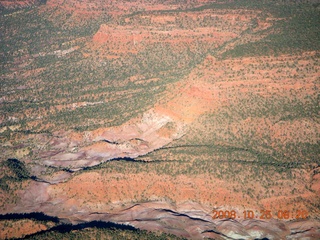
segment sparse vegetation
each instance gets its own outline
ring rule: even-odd
[[[0,138],[2,157],[0,164],[0,212],[9,212],[13,206],[23,205],[19,198],[25,199],[30,206],[51,212],[64,218],[70,214],[74,221],[87,221],[86,214],[111,214],[129,207],[154,201],[164,202],[175,207],[184,202],[197,202],[205,208],[234,207],[239,209],[256,208],[270,208],[280,210],[289,207],[293,210],[310,209],[310,218],[319,220],[319,169],[320,163],[319,130],[320,14],[319,5],[308,1],[235,0],[217,2],[201,5],[196,1],[186,7],[178,1],[169,7],[161,0],[157,6],[162,9],[134,7],[135,2],[130,2],[131,9],[116,4],[94,1],[87,7],[86,2],[66,1],[60,5],[34,5],[16,10],[0,10],[1,53],[0,74],[1,78],[0,99]],[[0,233],[5,231],[16,237],[10,230],[18,226],[18,233],[24,232],[23,226],[36,229],[28,239],[90,239],[179,239],[171,235],[124,228],[90,227],[63,225],[57,226],[50,221],[6,219],[0,222]],[[162,137],[163,144],[155,145],[145,137],[150,129]],[[46,186],[45,194],[33,201],[33,195],[26,192],[36,186]],[[158,107],[165,113],[153,121],[153,115],[144,120],[143,114]],[[171,232],[182,227],[175,223],[171,224],[158,219],[160,225]],[[93,160],[84,168],[72,167],[75,159],[81,161]],[[89,152],[97,151],[93,144],[98,145],[101,156],[91,159]],[[125,135],[132,128],[133,137]],[[118,130],[107,131],[115,126],[120,126]],[[145,155],[144,149],[153,149]],[[178,133],[179,127],[187,129]],[[63,167],[64,161],[71,165]]]

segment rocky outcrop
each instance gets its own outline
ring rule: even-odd
[[[288,55],[223,58],[223,54],[241,44],[247,44],[275,33],[273,25],[278,19],[263,11],[225,6],[195,8],[200,4],[213,1],[193,1],[184,6],[185,1],[73,1],[49,0],[47,5],[18,13],[26,19],[31,12],[33,18],[26,26],[35,31],[39,26],[39,39],[46,39],[38,46],[28,47],[34,39],[29,31],[20,36],[23,27],[3,27],[9,59],[4,66],[4,89],[0,102],[4,115],[0,117],[3,158],[17,157],[24,163],[31,174],[15,176],[2,165],[0,173],[0,214],[12,213],[39,212],[58,217],[61,222],[75,224],[98,220],[128,224],[142,229],[167,232],[192,239],[212,238],[217,239],[276,239],[319,238],[319,168],[317,154],[320,127],[318,119],[319,53],[314,51]],[[272,210],[273,218],[244,218],[242,213],[248,210],[257,214],[266,209]],[[237,218],[212,219],[212,210],[237,212]],[[0,1],[8,6],[32,6],[37,1]],[[276,212],[291,210],[289,219],[280,219]],[[19,35],[21,41],[14,43],[22,48],[12,50],[10,40]],[[14,12],[3,17],[14,24],[19,21]],[[298,210],[308,213],[299,219],[295,214]],[[36,229],[41,230],[49,227],[39,224]],[[148,102],[133,107],[141,99]],[[40,18],[46,25],[37,26]],[[146,92],[143,98],[135,97]]]
[[[177,204],[171,204],[167,202],[149,202],[145,203],[129,204],[124,208],[119,205],[115,205],[112,211],[103,211],[91,212],[88,208],[78,206],[76,200],[67,200],[59,197],[51,198],[47,183],[39,183],[34,185],[34,189],[29,188],[22,199],[24,206],[16,206],[14,210],[16,212],[25,211],[25,207],[28,206],[28,212],[37,211],[44,211],[47,215],[58,216],[65,223],[69,223],[76,224],[85,222],[98,221],[112,222],[129,225],[141,229],[152,231],[159,231],[169,233],[190,239],[203,239],[204,237],[218,239],[246,239],[250,240],[267,238],[268,239],[295,239],[299,238],[318,239],[320,236],[320,223],[314,220],[292,221],[285,221],[274,219],[265,220],[236,218],[237,219],[213,219],[211,210],[191,201]],[[41,195],[35,199],[32,194],[36,192]],[[238,214],[241,210],[234,209]]]

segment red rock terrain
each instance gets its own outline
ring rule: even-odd
[[[303,68],[307,63],[306,58],[312,57],[315,53],[307,53],[303,56],[298,57],[290,56],[281,56],[268,61],[269,67],[265,70],[265,57],[253,59],[251,58],[232,61],[228,60],[218,61],[210,56],[183,80],[173,85],[165,98],[169,99],[164,103],[160,103],[143,114],[141,118],[133,119],[120,126],[109,128],[101,128],[78,136],[71,132],[64,136],[59,133],[49,141],[50,149],[55,150],[50,153],[51,157],[42,162],[47,165],[68,167],[76,169],[80,167],[96,165],[102,160],[125,157],[135,158],[162,147],[185,134],[188,130],[188,126],[203,113],[213,112],[219,108],[236,104],[239,98],[244,98],[248,93],[266,97],[274,95],[287,98],[294,97],[302,100],[308,95],[316,95],[317,77],[312,73],[319,71],[319,65],[315,66],[315,70],[309,73],[301,72],[300,77],[305,76],[304,81],[300,80],[298,75],[280,76],[287,71],[284,67],[278,78],[269,76],[271,67],[278,65],[280,60],[292,64],[298,62],[297,68]],[[247,127],[239,128],[238,123],[229,126],[235,135],[254,130],[256,138],[263,136],[268,139],[268,144],[274,146],[278,143],[302,142],[317,143],[319,124],[309,119],[298,119],[285,124],[274,119],[267,120],[256,118],[247,118],[239,125]],[[250,66],[254,65],[255,72],[243,76],[239,74]],[[306,129],[298,133],[294,130],[299,128]],[[43,159],[46,153],[40,153]],[[227,76],[234,76],[228,80]],[[66,153],[65,149],[70,149]]]
[[[311,220],[298,226],[294,224],[297,211],[309,211],[310,216],[317,217],[320,209],[310,209],[305,201],[315,204],[318,200],[318,175],[316,171],[312,174],[297,169],[295,176],[295,185],[284,179],[282,174],[267,177],[267,182],[278,179],[280,186],[269,186],[268,190],[277,194],[265,194],[264,180],[252,184],[253,195],[243,194],[243,186],[238,190],[241,177],[228,181],[209,174],[186,176],[182,175],[172,176],[151,171],[139,173],[123,173],[113,170],[109,173],[101,170],[73,175],[63,173],[42,177],[48,181],[56,184],[30,182],[29,187],[20,193],[21,199],[13,212],[23,212],[27,208],[31,212],[41,212],[66,219],[74,224],[83,221],[99,220],[125,222],[142,229],[159,230],[194,239],[204,236],[223,239],[224,235],[229,237],[260,238],[266,237],[277,239],[287,236],[296,236],[304,232],[317,239],[319,224]],[[210,56],[184,79],[171,86],[166,97],[166,102],[157,104],[154,108],[144,113],[141,118],[133,119],[117,127],[99,129],[79,135],[71,132],[63,136],[59,133],[48,141],[51,151],[49,157],[42,153],[43,165],[62,166],[77,170],[86,166],[91,166],[110,159],[129,157],[134,158],[160,148],[188,133],[192,125],[201,114],[213,112],[231,104],[235,104],[238,98],[249,92],[263,96],[273,95],[290,97],[293,90],[302,98],[307,94],[314,94],[313,90],[317,83],[317,77],[306,77],[304,82],[288,77],[280,81],[268,78],[269,71],[263,71],[264,58],[218,61]],[[284,124],[280,122],[272,123],[273,119],[248,118],[239,124],[229,126],[234,135],[250,131],[256,132],[253,138],[267,138],[269,144],[276,147],[279,142],[289,143],[299,141],[317,142],[319,125],[315,122],[305,119]],[[243,219],[243,211],[251,210],[258,214],[261,209],[270,209],[275,219],[277,219],[277,212],[288,209],[293,212],[288,221],[279,220],[253,220]],[[285,56],[269,59],[268,64],[275,65],[282,60],[289,64],[294,61],[301,63],[297,68],[303,68],[304,64],[311,63],[305,59],[312,57],[314,53],[310,53],[297,57]],[[252,63],[256,64],[255,73],[244,78],[240,75],[238,78],[220,79],[227,74],[219,74],[221,70],[237,72]],[[212,220],[211,213],[212,209],[223,210],[235,210],[240,218],[235,221]],[[301,184],[305,181],[310,182],[312,191],[307,190]],[[307,136],[296,131],[301,128],[308,132]],[[241,176],[250,176],[250,168],[247,173],[242,170]],[[77,148],[76,152],[65,152],[64,148],[71,150]],[[180,216],[171,221],[172,214]],[[215,229],[219,234],[213,233],[210,229]],[[168,229],[168,225],[176,227]],[[147,219],[162,219],[152,221]],[[193,228],[198,225],[198,230]],[[318,71],[318,65],[314,71]]]
[[[15,238],[49,229],[56,225],[66,223],[76,224],[94,221],[108,221],[130,225],[140,229],[164,232],[191,239],[320,239],[320,179],[318,155],[320,133],[318,100],[319,78],[319,51],[312,50],[280,54],[228,57],[229,52],[239,46],[260,41],[277,32],[276,26],[283,21],[270,12],[259,9],[218,5],[201,7],[214,1],[197,1],[183,4],[175,1],[106,1],[62,1],[52,0],[30,12],[43,20],[48,25],[33,33],[41,32],[39,46],[27,50],[33,39],[15,43],[20,49],[4,56],[10,59],[2,66],[3,88],[0,98],[2,115],[0,119],[1,147],[3,154],[0,177],[0,213],[4,215],[0,223],[0,238]],[[12,220],[5,214],[41,212],[49,216],[58,217],[60,223],[38,222],[33,219]],[[228,217],[214,218],[214,211],[234,211],[235,219]],[[23,31],[2,27],[7,39]],[[17,8],[21,1],[2,2],[8,8]],[[42,39],[48,33],[57,43]],[[244,216],[249,212],[255,215],[251,218]],[[270,210],[270,218],[263,215]],[[15,16],[5,15],[5,20]],[[94,31],[90,32],[90,26],[94,26]],[[286,210],[287,218],[282,215]],[[80,29],[74,27],[77,22]]]

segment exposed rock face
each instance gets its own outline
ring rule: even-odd
[[[304,209],[303,200],[297,207],[293,202],[302,197],[316,203],[318,191],[318,170],[316,167],[310,175],[310,186],[313,191],[298,190],[302,194],[264,198],[248,202],[244,207],[240,205],[248,200],[242,195],[232,190],[233,184],[217,179],[210,180],[213,176],[205,175],[202,180],[177,178],[176,183],[173,177],[162,181],[156,173],[131,175],[115,173],[104,175],[103,171],[77,175],[61,171],[51,175],[39,175],[39,179],[46,182],[31,182],[28,188],[20,192],[21,199],[18,204],[10,208],[10,212],[42,212],[62,219],[73,224],[95,220],[110,221],[129,224],[136,227],[154,231],[158,230],[193,239],[200,239],[207,237],[218,239],[254,239],[258,238],[279,239],[285,238],[292,239],[307,237],[314,239],[319,238],[319,222],[315,220],[297,220],[293,217],[286,221],[273,218],[269,220],[236,218],[235,220],[227,219],[212,219],[212,208],[203,202],[216,198],[218,210],[235,210],[240,216],[243,211],[251,209],[258,213],[262,209],[272,209],[274,217],[278,210],[283,210],[288,205],[293,209]],[[219,70],[226,69],[227,64],[232,68],[244,68],[253,62],[248,59],[243,59],[236,64],[228,60],[219,61],[209,55],[197,68],[181,81],[172,85],[168,90],[165,102],[159,103],[138,117],[116,127],[102,128],[82,133],[68,132],[56,132],[54,137],[41,136],[48,141],[51,151],[41,150],[38,154],[42,157],[41,165],[66,168],[77,170],[116,158],[135,158],[164,147],[187,134],[194,123],[201,115],[214,112],[221,108],[237,103],[238,99],[249,93],[256,93],[263,96],[275,95],[280,96],[287,96],[289,91],[296,91],[301,99],[307,94],[314,94],[316,79],[311,77],[302,82],[292,78],[280,81],[269,79],[262,81],[256,78],[255,74],[244,79],[223,80],[224,76]],[[317,143],[319,123],[304,118],[286,123],[279,121],[272,123],[273,119],[246,118],[242,123],[240,132],[238,124],[230,126],[235,135],[247,131],[246,128],[254,129],[258,137],[269,135],[267,144],[301,142]],[[275,64],[282,58],[289,62],[296,58],[288,56],[281,56],[268,63]],[[149,203],[142,203],[142,197],[132,197],[136,194],[140,196],[144,195],[149,199]],[[299,128],[307,129],[308,135],[306,136],[295,130]],[[41,167],[34,167],[32,172],[36,175],[42,171]],[[225,198],[234,199],[234,203],[226,204]],[[313,210],[311,217],[317,216],[317,210]],[[196,197],[201,204],[190,201]],[[297,59],[303,64],[304,55]],[[255,61],[262,62],[263,57]],[[124,179],[113,182],[117,178]],[[297,171],[295,174],[304,174]],[[217,191],[221,197],[216,196]],[[170,203],[173,199],[176,203]],[[263,75],[268,73],[258,73]],[[163,200],[160,196],[165,196]]]
[[[132,120],[119,127],[100,129],[90,132],[85,132],[85,140],[86,146],[81,148],[75,153],[71,152],[67,153],[63,152],[50,157],[50,160],[46,160],[42,163],[49,166],[55,166],[66,167],[72,169],[77,169],[98,164],[102,161],[104,161],[116,158],[122,158],[126,157],[131,158],[135,158],[138,156],[143,155],[149,152],[162,147],[174,140],[182,136],[185,131],[186,125],[182,122],[174,122],[170,116],[160,112],[156,112],[153,108],[151,110],[143,114],[141,119]],[[63,140],[58,140],[59,142],[58,146],[70,146],[69,138],[68,137]],[[173,129],[168,130],[168,124],[173,123],[174,125]],[[163,130],[167,132],[167,135],[162,134]],[[56,140],[50,140],[54,142]]]
[[[102,128],[89,132],[85,132],[81,142],[76,143],[71,141],[73,133],[69,133],[66,137],[58,139],[55,137],[50,141],[54,149],[74,149],[75,144],[82,145],[87,145],[79,148],[76,152],[52,152],[50,159],[42,161],[45,165],[52,166],[66,167],[74,170],[85,167],[96,165],[103,161],[118,158],[135,158],[160,148],[179,138],[186,133],[189,124],[193,122],[199,115],[207,111],[211,108],[210,102],[213,101],[212,94],[204,83],[200,88],[188,83],[187,85],[181,84],[181,95],[173,99],[164,105],[160,104],[144,113],[141,118],[131,120],[121,126],[110,128]],[[46,153],[39,153],[44,157]]]
[[[38,183],[27,189],[22,199],[24,206],[16,206],[13,212],[25,212],[26,206],[28,207],[28,211],[43,212],[49,215],[59,216],[64,222],[74,224],[93,221],[108,221],[130,225],[142,229],[152,231],[161,231],[192,239],[202,239],[206,237],[217,239],[261,239],[265,238],[272,239],[295,239],[299,238],[318,239],[320,236],[320,222],[311,220],[299,221],[288,221],[286,222],[274,219],[266,220],[235,218],[235,220],[229,219],[212,219],[211,209],[202,206],[197,203],[190,201],[177,204],[172,204],[164,202],[153,202],[134,204],[128,204],[124,208],[117,204],[113,204],[113,210],[105,211],[92,211],[89,206],[78,206],[79,202],[75,199],[65,199],[62,197],[52,195],[49,185],[44,183]],[[240,209],[234,209],[240,215]],[[36,198],[32,194],[38,194]]]
[[[1,66],[1,76],[4,80],[0,101],[0,131],[1,149],[5,158],[0,163],[0,214],[42,212],[50,216],[57,216],[61,222],[75,224],[97,220],[128,224],[142,229],[166,232],[192,239],[212,238],[217,239],[320,239],[320,179],[318,153],[320,136],[319,109],[319,51],[310,50],[292,54],[273,54],[269,56],[231,57],[223,54],[239,46],[265,39],[261,44],[268,45],[268,36],[278,34],[278,26],[291,19],[276,17],[267,11],[230,5],[233,1],[211,5],[216,1],[98,1],[94,0],[78,1],[51,0],[32,11],[18,11],[1,16],[13,29],[1,25],[5,38],[5,64]],[[0,7],[13,10],[37,5],[45,1],[0,1]],[[213,219],[213,211],[236,211],[235,219],[224,217]],[[17,168],[3,164],[6,158],[18,158],[26,167]],[[50,228],[50,224],[38,223],[30,233]],[[272,211],[271,219],[261,218],[261,211]],[[21,226],[32,228],[29,221],[20,221]],[[243,217],[248,210],[255,214],[253,218]],[[278,213],[291,212],[286,218]],[[42,39],[38,46],[34,38]],[[28,22],[28,13],[34,18]]]
[[[220,107],[236,104],[240,99],[249,94],[256,94],[266,97],[274,95],[291,99],[290,91],[296,92],[301,100],[309,94],[315,95],[316,79],[310,75],[304,82],[289,77],[285,80],[274,80],[267,77],[268,72],[258,72],[244,79],[240,77],[229,81],[224,79],[220,71],[228,65],[235,66],[245,69],[251,64],[250,59],[236,60],[240,62],[218,61],[209,56],[201,65],[182,81],[175,84],[167,94],[165,103],[158,104],[153,108],[143,113],[141,117],[129,121],[120,126],[108,128],[102,128],[84,133],[74,141],[75,132],[65,133],[65,137],[58,133],[49,142],[50,148],[56,151],[46,152],[40,151],[40,155],[44,159],[43,164],[50,166],[58,166],[76,170],[84,167],[97,165],[101,162],[117,158],[135,158],[161,148],[173,141],[182,137],[187,131],[190,124],[202,114],[215,111]],[[262,135],[268,134],[269,144],[273,145],[281,142],[282,144],[304,142],[315,144],[318,138],[319,124],[311,119],[302,118],[288,122],[279,121],[271,123],[276,120],[251,119],[247,118],[242,125],[251,124],[250,128]],[[293,61],[295,57],[282,56],[268,63],[275,64],[281,59],[288,61]],[[305,132],[295,132],[296,128],[304,128]],[[299,61],[303,61],[305,57],[301,56]],[[263,61],[264,57],[255,61]],[[257,63],[257,69],[262,68]],[[201,78],[197,77],[202,74]],[[261,76],[256,79],[257,75]],[[241,131],[249,131],[245,129]]]
[[[130,16],[121,18],[121,24],[102,24],[99,29],[94,35],[92,39],[94,49],[99,49],[99,56],[106,58],[118,58],[127,54],[136,54],[151,46],[158,44],[171,46],[174,51],[178,54],[187,49],[191,51],[199,51],[201,49],[210,49],[217,48],[225,43],[234,41],[241,36],[250,29],[256,32],[262,31],[271,27],[276,20],[271,18],[267,19],[260,19],[261,23],[253,27],[252,23],[255,19],[260,18],[258,11],[242,10],[233,10],[227,15],[223,10],[215,9],[195,12],[169,12],[159,13],[139,12],[132,17]],[[230,30],[226,31],[220,31],[225,28]],[[255,37],[259,39],[259,34]]]

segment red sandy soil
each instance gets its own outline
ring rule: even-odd
[[[51,157],[43,162],[50,165],[67,166],[75,168],[97,164],[101,158],[105,160],[120,157],[137,157],[159,148],[184,135],[188,129],[197,118],[203,114],[213,112],[224,106],[231,106],[238,103],[242,98],[248,98],[248,94],[260,96],[267,98],[274,96],[295,100],[303,101],[306,96],[316,94],[318,82],[315,73],[320,71],[319,66],[311,60],[316,53],[310,52],[297,56],[288,56],[247,58],[218,61],[214,58],[209,56],[182,80],[168,87],[166,95],[151,109],[147,111],[140,117],[131,120],[120,126],[100,129],[78,133],[72,131],[55,133],[53,138],[48,141],[50,148],[59,151],[46,154],[42,149],[39,154],[43,157],[47,155]],[[278,144],[295,143],[307,143],[316,144],[318,140],[318,134],[319,124],[311,119],[307,118],[301,118],[290,121],[277,121],[277,119],[264,119],[255,117],[242,120],[230,124],[229,129],[241,139],[241,134],[248,134],[253,131],[253,139],[264,139],[268,145],[277,148]],[[306,69],[309,63],[314,66],[312,71],[298,71],[295,69]],[[75,108],[87,103],[70,104],[70,108]]]
[[[310,206],[316,205],[320,192],[320,179],[318,169],[312,174],[302,169],[296,172],[296,184],[277,176],[273,176],[279,183],[272,183],[268,190],[275,194],[267,194],[262,183],[256,179],[244,187],[240,183],[251,172],[244,172],[232,181],[223,180],[209,174],[195,175],[158,175],[154,172],[132,173],[127,174],[115,172],[107,173],[102,169],[78,174],[59,172],[42,178],[52,183],[29,182],[29,186],[15,192],[22,198],[19,203],[6,205],[3,212],[43,211],[47,214],[69,219],[73,223],[98,219],[128,222],[138,227],[164,230],[192,238],[202,235],[192,226],[200,226],[205,229],[206,224],[217,224],[219,231],[232,235],[244,229],[271,232],[273,226],[275,239],[280,239],[293,230],[301,231],[320,228],[319,223],[310,221],[296,227],[295,222],[249,221],[239,218],[240,223],[231,221],[213,221],[210,214],[213,209],[224,210],[236,210],[239,215],[246,209],[258,212],[262,209],[270,209],[274,215],[278,210],[287,210],[294,211],[311,209],[310,216],[314,218],[319,216],[319,209]],[[33,166],[33,171],[40,175],[43,165],[55,167],[64,167],[76,170],[115,158],[126,157],[136,158],[163,147],[180,138],[196,125],[199,117],[209,113],[214,113],[223,107],[236,105],[242,99],[246,99],[249,94],[269,98],[276,96],[287,99],[304,101],[306,96],[316,94],[319,87],[318,74],[320,70],[316,52],[307,52],[300,55],[289,55],[218,60],[209,55],[188,75],[176,83],[169,85],[161,101],[138,117],[130,120],[120,126],[105,128],[82,132],[67,131],[55,132],[52,137],[42,134],[23,136],[21,140],[34,142],[36,161],[28,155],[20,158],[27,163],[40,164],[38,168]],[[143,50],[147,45],[159,41],[171,44],[178,53],[184,46],[179,43],[191,44],[197,41],[206,47],[219,46],[226,41],[233,39],[246,29],[253,18],[257,17],[258,13],[244,10],[232,12],[228,14],[219,10],[209,10],[198,13],[171,13],[159,15],[144,13],[131,18],[124,18],[124,25],[113,23],[109,25],[101,25],[98,31],[87,43],[88,48],[101,50],[99,58],[116,58]],[[316,144],[319,139],[319,123],[308,118],[301,118],[290,121],[278,121],[274,119],[250,118],[228,125],[235,137],[239,138],[252,132],[252,139],[258,139],[276,150],[288,143],[307,143]],[[107,12],[116,18],[125,13],[131,13],[139,9],[135,2],[107,2],[89,1],[83,2],[50,0],[44,8],[58,7],[52,18],[70,11],[74,19],[92,17]],[[232,26],[232,31],[219,32],[214,26],[206,27],[199,26],[198,18],[203,19],[208,16],[215,16],[222,22]],[[194,224],[187,216],[180,216],[185,225],[163,212],[164,208],[195,217],[197,209],[201,212],[200,216],[210,222]],[[179,5],[167,5],[155,0],[145,5],[145,9],[154,10],[176,9]],[[20,232],[10,234],[17,236],[46,228],[40,224],[33,228],[28,221],[20,221],[23,226]],[[158,223],[149,223],[143,227],[147,217],[153,216],[158,219],[165,215],[165,224],[180,226],[173,230]],[[177,18],[188,18],[194,20],[193,31],[179,27]],[[55,105],[59,109],[66,108],[73,110],[88,104],[88,102],[77,102],[64,105]],[[268,19],[264,22],[260,21],[256,30],[267,29],[275,19]],[[252,188],[254,198],[238,188],[243,189]],[[143,76],[132,76],[129,81],[143,81]],[[220,238],[213,233],[204,232],[203,235]],[[2,202],[10,198],[3,192]],[[41,119],[35,119],[30,125],[40,123]],[[109,45],[113,46],[111,50],[102,50]],[[214,127],[208,134],[216,131]],[[9,230],[0,234],[9,234]],[[7,1],[1,1],[9,6]],[[295,219],[292,214],[290,220]]]
[[[199,240],[203,235],[191,227],[196,226],[200,229],[214,229],[229,236],[234,234],[232,230],[242,235],[251,234],[258,228],[263,237],[268,234],[276,238],[280,236],[284,237],[289,235],[291,231],[305,232],[315,239],[318,235],[317,230],[320,226],[316,221],[310,221],[306,220],[302,223],[288,222],[287,220],[294,220],[296,211],[306,210],[306,200],[312,200],[316,196],[305,190],[305,194],[289,197],[291,183],[283,181],[283,187],[279,192],[282,196],[263,199],[259,203],[242,192],[237,193],[233,191],[233,183],[222,180],[209,175],[199,175],[193,176],[178,175],[174,177],[167,175],[158,175],[153,172],[132,174],[112,173],[104,173],[104,169],[93,172],[83,173],[74,177],[67,182],[51,185],[40,183],[31,183],[29,187],[25,189],[21,199],[22,207],[19,203],[13,210],[19,212],[27,206],[29,211],[42,211],[47,214],[61,217],[69,220],[74,224],[83,221],[99,220],[129,223],[143,229],[164,231]],[[212,219],[212,210],[223,211],[236,211],[237,217],[235,221],[228,220]],[[243,219],[243,211],[253,211],[255,216],[259,216],[261,210],[270,210],[274,218],[266,220],[258,218],[250,219]],[[279,211],[291,210],[290,218],[284,221],[276,217]],[[257,192],[262,188],[258,181],[252,188]],[[197,222],[198,217],[206,221]],[[172,216],[170,211],[174,212],[178,215]],[[159,222],[150,219],[162,219]],[[174,229],[167,227],[174,225]]]
[[[1,228],[0,235],[0,239],[21,238],[22,238],[27,235],[48,229],[46,228],[48,227],[43,224],[32,221],[33,220],[23,219],[25,220],[20,220],[12,221],[4,220],[0,221],[0,230]]]
[[[211,209],[226,210],[235,210],[239,214],[246,210],[251,210],[258,214],[261,209],[270,209],[274,217],[280,211],[291,210],[290,220],[294,220],[296,211],[310,210],[309,203],[316,204],[319,188],[319,173],[310,178],[310,174],[302,170],[295,173],[299,180],[293,185],[291,181],[281,180],[281,184],[269,186],[269,191],[274,191],[272,195],[264,195],[265,189],[259,181],[254,181],[244,187],[254,189],[253,198],[241,191],[234,191],[234,187],[238,187],[237,181],[225,181],[210,175],[183,176],[158,175],[153,172],[132,174],[114,173],[105,174],[103,169],[95,172],[83,173],[75,176],[67,182],[53,185],[40,183],[34,184],[20,193],[22,203],[16,206],[14,211],[20,212],[27,206],[29,211],[42,211],[48,214],[70,219],[74,223],[82,219],[87,220],[98,219],[129,222],[135,226],[152,230],[159,229],[190,237],[195,236],[194,230],[190,229],[183,233],[185,226],[178,220],[176,232],[158,224],[149,223],[142,226],[134,216],[151,216],[152,210],[157,217],[159,209],[158,202],[170,202],[168,209],[188,213],[193,207],[192,203],[189,207],[179,207],[189,201],[195,201],[202,206],[202,216],[210,216]],[[76,168],[98,164],[101,159],[141,155],[165,145],[184,134],[186,130],[185,126],[190,126],[201,114],[215,111],[220,107],[236,103],[240,97],[249,92],[266,96],[274,95],[291,98],[292,90],[298,98],[315,93],[314,86],[318,84],[315,75],[311,72],[287,74],[293,70],[285,67],[281,72],[265,70],[265,63],[276,66],[285,61],[289,63],[297,62],[297,66],[303,68],[310,60],[306,60],[315,53],[310,53],[299,56],[282,56],[271,58],[263,57],[218,61],[210,56],[185,78],[169,87],[166,102],[159,103],[140,118],[133,119],[118,127],[98,129],[94,131],[82,133],[56,133],[59,139],[52,138],[49,143],[58,149],[73,148],[80,145],[79,151],[75,153],[67,152],[50,157],[44,163],[55,166],[67,162]],[[303,118],[292,121],[288,124],[274,123],[267,119],[249,118],[242,121],[239,126],[235,125],[230,126],[235,135],[253,129],[257,138],[269,134],[271,146],[279,141],[282,143],[300,141],[316,143],[319,124]],[[238,224],[228,221],[217,223],[217,230],[233,236],[235,231],[245,231],[242,226],[248,226],[247,233],[256,229],[253,225],[256,220],[249,222],[240,218]],[[278,234],[285,236],[296,227],[290,223],[281,221]],[[272,232],[272,228],[277,225],[270,220],[265,226],[260,222],[256,223],[261,232]],[[313,222],[306,222],[299,226],[300,230],[320,228]],[[245,70],[251,64],[256,65],[256,70],[243,76],[237,73]],[[130,209],[133,204],[150,201],[149,206],[144,206],[138,210]],[[311,208],[310,217],[319,216],[319,209]],[[310,191],[305,187],[305,183],[311,183],[310,187],[315,192]],[[317,237],[317,233],[310,230],[304,232]],[[308,138],[304,136],[303,129],[307,130]],[[250,172],[244,173],[240,176],[250,176]],[[164,222],[170,225],[172,217]],[[194,225],[185,219],[188,227]],[[319,71],[319,66],[315,65],[315,71]],[[98,141],[107,140],[112,143]],[[291,193],[295,189],[296,193]],[[169,122],[172,126],[168,127]]]
[[[251,20],[257,17],[258,12],[246,10],[230,10],[231,13],[226,14],[224,10],[208,10],[196,12],[159,14],[155,13],[146,13],[140,14],[131,18],[125,18],[125,25],[101,25],[100,28],[93,37],[92,49],[99,49],[99,56],[106,58],[113,58],[130,53],[136,53],[142,50],[149,45],[155,43],[170,43],[175,49],[178,52],[185,48],[186,43],[191,48],[199,44],[204,48],[218,47],[223,43],[238,36],[242,32],[249,27]],[[207,18],[216,18],[219,25],[203,26]],[[191,22],[187,28],[180,25],[180,21],[187,21]],[[262,24],[256,28],[262,30],[265,26]],[[272,22],[265,22],[264,24],[269,26]],[[109,45],[113,47],[107,51],[103,48],[109,48]]]

